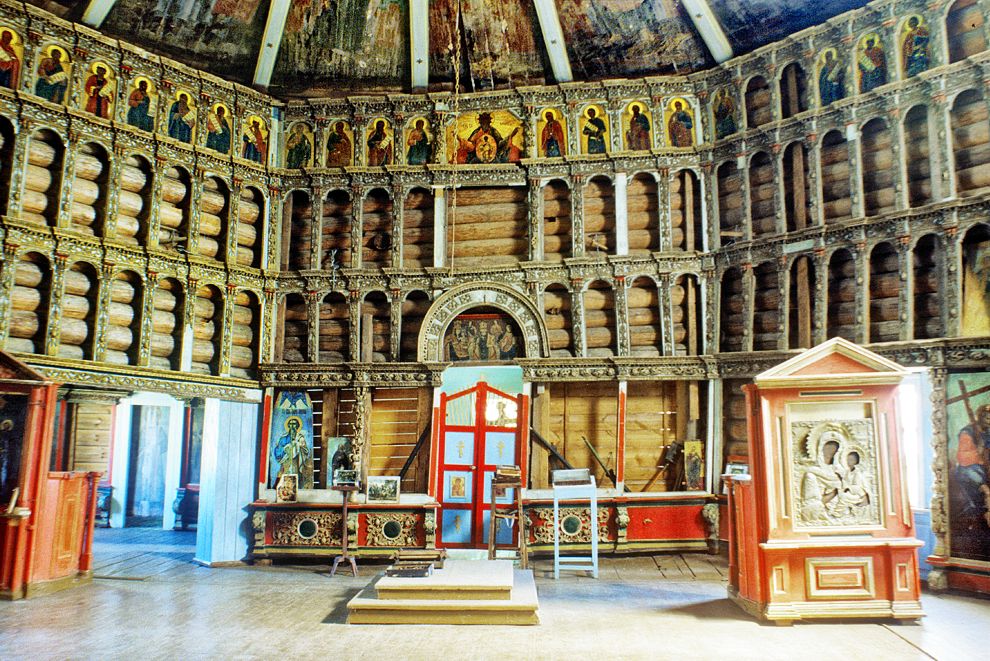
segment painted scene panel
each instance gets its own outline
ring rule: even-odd
[[[452,322],[444,336],[444,352],[445,360],[456,362],[465,361],[487,361],[512,360],[523,355],[523,344],[520,331],[516,323],[507,316],[495,314],[460,315]]]
[[[990,562],[990,456],[990,372],[973,372],[950,374],[947,389],[947,435],[949,470],[949,496],[951,556]]]
[[[401,90],[407,88],[410,66],[410,53],[408,19],[408,0],[295,0],[290,8],[271,84],[272,89],[312,95],[333,95],[356,90],[363,91]]]
[[[555,0],[573,72],[577,79],[598,79],[668,73],[685,73],[705,67],[709,60],[707,51],[679,0]]]
[[[101,31],[137,44],[148,49],[177,59],[197,68],[204,68],[215,74],[247,84],[251,83],[270,3],[266,0],[162,0],[150,4],[142,0],[117,0],[101,27]]]
[[[550,70],[543,52],[543,42],[533,3],[523,0],[461,0],[461,6],[465,51],[462,57],[467,59],[470,73],[470,82],[462,80],[462,86],[471,91],[501,89],[513,86],[546,83],[544,72]]]
[[[709,5],[726,34],[732,48],[737,54],[750,51],[761,46],[781,39],[788,35],[821,23],[830,18],[867,4],[867,0],[832,0],[825,2],[810,0],[790,0],[786,3],[779,0],[710,0]]]

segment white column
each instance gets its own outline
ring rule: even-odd
[[[684,7],[703,40],[717,63],[725,62],[733,57],[733,52],[726,35],[706,0],[683,0]]]
[[[534,0],[534,4],[553,73],[557,82],[569,82],[573,80],[573,76],[556,6],[553,0]]]
[[[116,0],[90,0],[81,20],[86,25],[95,28],[99,28],[112,8],[116,4]]]
[[[428,0],[411,0],[409,16],[410,26],[411,62],[411,75],[412,87],[414,92],[426,91],[428,86],[429,70],[429,21]]]
[[[446,262],[446,202],[445,189],[438,187],[433,189],[434,195],[434,239],[433,262],[434,267],[443,267]]]
[[[265,87],[269,85],[280,46],[288,13],[290,8],[291,0],[272,0],[259,52],[253,81],[255,85]]]
[[[111,502],[109,523],[112,528],[123,528],[125,523],[125,511],[128,495],[128,474],[129,470],[132,416],[133,410],[129,398],[123,400],[116,406],[112,442],[111,478],[110,483],[113,489]]]
[[[626,173],[617,173],[615,177],[614,192],[615,218],[616,248],[616,256],[628,255],[628,222],[627,199],[627,177]]]

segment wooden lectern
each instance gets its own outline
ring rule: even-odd
[[[729,596],[746,611],[762,619],[783,623],[809,618],[889,617],[912,620],[922,616],[916,541],[898,437],[895,390],[907,372],[897,364],[837,337],[755,377],[755,385],[745,385],[751,476],[723,476],[727,486],[730,535]]]

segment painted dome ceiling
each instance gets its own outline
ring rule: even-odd
[[[89,4],[112,5],[97,28],[104,33],[237,82],[252,86],[262,45],[277,50],[268,90],[279,96],[336,96],[358,92],[412,92],[411,11],[428,6],[428,48],[414,57],[426,60],[429,90],[452,89],[459,49],[461,90],[478,91],[557,82],[551,60],[565,55],[574,81],[692,72],[715,65],[715,59],[694,24],[709,8],[734,55],[739,55],[867,3],[862,0],[550,0],[256,0],[100,0],[94,3],[65,0],[29,0],[34,4],[69,20],[81,21]],[[544,39],[537,8],[555,7],[563,38],[563,49],[556,38]],[[282,32],[265,36],[270,16],[285,16]],[[455,29],[460,2],[460,31]]]

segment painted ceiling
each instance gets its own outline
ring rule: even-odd
[[[268,90],[282,96],[336,96],[358,92],[411,92],[410,0],[116,0],[98,29],[103,32],[239,83],[252,84],[270,8],[288,2],[288,13]],[[535,5],[551,3],[558,15],[573,79],[583,81],[690,72],[713,66],[715,62],[681,0],[428,0],[428,87],[432,90],[451,89],[458,71],[462,91],[480,91],[556,82]],[[867,3],[862,0],[705,0],[737,56]],[[89,2],[66,0],[28,0],[32,3],[68,20],[81,20]],[[551,48],[561,47],[552,39]]]

